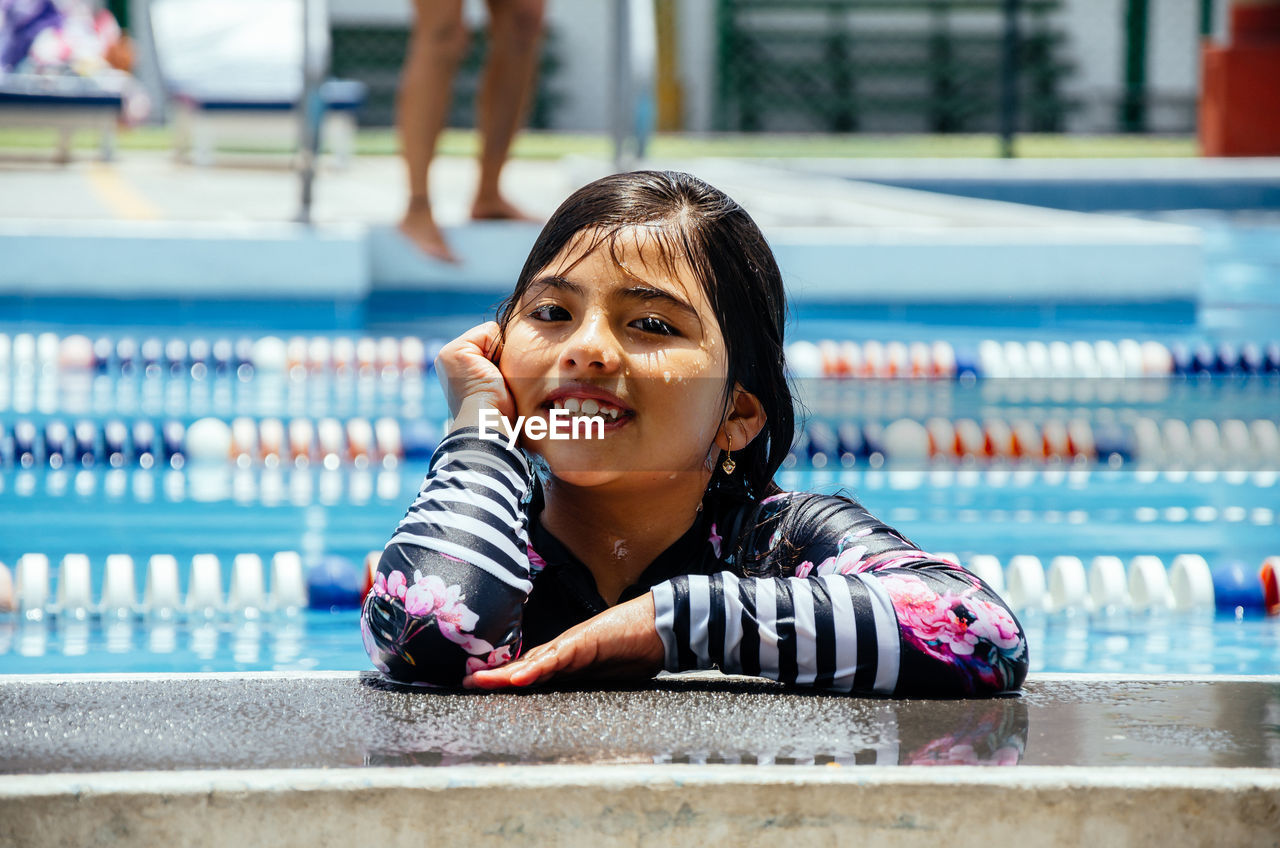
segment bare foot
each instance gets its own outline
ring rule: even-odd
[[[458,264],[460,259],[450,248],[439,228],[434,221],[428,203],[423,199],[413,198],[410,203],[398,227],[399,231],[412,242],[417,248],[430,257],[447,263]]]
[[[500,196],[495,198],[482,199],[477,198],[473,204],[471,212],[471,218],[478,221],[491,220],[505,220],[538,223],[543,223],[543,220],[524,212]]]

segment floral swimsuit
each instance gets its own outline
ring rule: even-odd
[[[689,531],[664,551],[618,599],[624,601],[652,591],[667,671],[719,668],[723,672],[762,676],[799,686],[860,694],[937,697],[988,695],[1018,689],[1025,678],[1029,659],[1024,631],[1000,598],[977,577],[957,565],[925,553],[850,499],[791,491],[757,501],[722,502],[708,498]],[[386,547],[362,614],[362,639],[376,667],[396,681],[451,687],[475,670],[501,665],[607,608],[587,568],[539,524],[543,496],[524,454],[499,440],[481,439],[472,427],[451,434],[438,446],[422,489]]]

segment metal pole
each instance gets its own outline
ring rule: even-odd
[[[1213,35],[1214,29],[1214,5],[1213,0],[1200,0],[1199,31],[1202,38],[1207,38]]]
[[[1020,42],[1018,23],[1019,0],[1003,0],[1004,20],[1000,121],[1001,153],[1002,158],[1011,158],[1015,157],[1014,144],[1017,129],[1018,105],[1019,52]]]
[[[1148,27],[1148,0],[1128,0],[1126,8],[1126,45],[1124,90],[1120,117],[1121,129],[1126,132],[1143,132],[1146,128],[1146,62]]]
[[[298,107],[300,126],[299,139],[300,143],[299,156],[300,202],[297,221],[308,225],[312,223],[313,188],[320,141],[320,125],[324,115],[319,89],[325,69],[325,48],[312,30],[317,27],[327,27],[327,18],[320,9],[314,7],[314,0],[302,0],[302,83]]]
[[[630,17],[627,34],[629,38],[628,59],[630,66],[629,80],[630,84],[629,98],[631,133],[634,139],[633,160],[630,164],[634,167],[636,160],[643,161],[654,129],[656,114],[655,94],[658,51],[657,46],[657,20],[654,0],[628,0]]]
[[[621,172],[629,169],[630,155],[628,150],[629,120],[631,115],[632,91],[630,48],[630,0],[614,0],[612,9],[613,66],[611,76],[612,101],[610,118],[614,147],[614,171]]]

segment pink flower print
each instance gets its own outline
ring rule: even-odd
[[[722,538],[717,532],[716,524],[712,523],[708,538],[714,554],[718,559],[721,555],[721,544]]]
[[[386,598],[389,596],[386,577],[382,572],[378,572],[375,576],[372,588],[373,593],[380,598]]]
[[[1018,765],[1021,754],[1018,748],[1014,746],[1005,746],[996,750],[989,761],[990,764],[1000,766],[1011,766]]]
[[[404,596],[405,611],[410,615],[419,616],[427,616],[434,612],[442,605],[447,594],[447,589],[442,579],[435,575],[423,576],[420,572],[415,572],[415,581],[413,586],[408,589]]]
[[[952,652],[939,650],[938,643],[961,647],[959,653],[966,655],[972,654],[972,644],[965,639],[967,628],[965,623],[956,617],[947,598],[940,596],[914,575],[886,574],[878,578],[881,584],[890,595],[901,627],[923,650],[945,659],[952,659]]]
[[[393,570],[387,579],[386,584],[388,594],[401,600],[405,599],[407,588],[407,579],[404,573],[397,570]]]
[[[871,535],[874,532],[872,528],[864,528],[857,531],[852,534],[852,538],[864,538]]]
[[[443,601],[436,611],[436,623],[442,635],[450,641],[464,648],[468,653],[476,655],[489,653],[495,649],[486,641],[473,636],[471,632],[478,621],[478,615],[462,602],[461,585],[449,586]]]
[[[507,664],[512,658],[512,645],[506,645],[489,652],[486,658],[474,657],[469,657],[466,662],[466,671],[468,675],[480,670],[498,667]]]
[[[892,597],[900,624],[927,652],[945,659],[973,656],[977,645],[984,639],[1005,652],[1023,648],[1022,640],[1012,616],[1001,606],[976,598],[962,598],[951,594],[939,595],[915,575],[885,574],[878,579]]]
[[[891,551],[873,557],[864,564],[863,571],[877,571],[904,566],[914,563],[927,561],[931,558],[922,552],[913,550],[911,551]]]
[[[863,564],[863,558],[868,549],[862,545],[858,545],[842,552],[837,557],[834,565],[836,573],[844,575],[856,573],[860,570]]]
[[[795,576],[802,579],[809,577],[814,567],[813,561],[805,561],[796,567]]]
[[[921,578],[913,575],[895,573],[882,575],[878,578],[881,585],[887,590],[894,601],[895,608],[907,607],[932,610],[939,597]]]
[[[1016,623],[1008,611],[1000,605],[976,598],[969,598],[962,603],[974,619],[968,626],[970,631],[987,640],[1003,651],[1008,651],[1022,646],[1022,640]]]
[[[546,562],[536,551],[531,545],[527,545],[526,550],[531,572],[533,574],[539,574],[546,566]]]

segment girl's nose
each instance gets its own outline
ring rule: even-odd
[[[616,338],[610,330],[604,316],[586,318],[569,339],[561,353],[560,360],[561,366],[567,370],[582,369],[602,373],[610,373],[617,369],[621,358]]]

